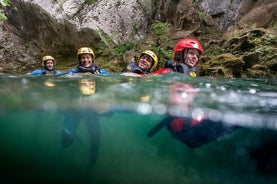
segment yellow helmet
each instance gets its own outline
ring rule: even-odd
[[[46,65],[45,64],[45,61],[49,60],[53,60],[55,66],[55,63],[56,65],[54,57],[50,56],[51,55],[47,55],[43,57],[42,60],[42,66]]]
[[[152,72],[156,67],[158,63],[158,58],[156,54],[152,51],[148,50],[146,50],[142,52],[142,54],[146,54],[150,56],[153,60],[154,62],[152,66],[150,71]]]
[[[77,53],[78,59],[80,55],[83,54],[91,54],[94,60],[95,58],[95,57],[94,53],[92,49],[88,47],[81,47],[78,51]]]

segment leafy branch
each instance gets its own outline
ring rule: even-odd
[[[9,2],[7,1],[9,0],[0,0],[0,22],[1,20],[5,20],[8,18],[4,15],[3,11],[3,7],[10,6]]]

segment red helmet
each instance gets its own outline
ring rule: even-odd
[[[198,40],[191,38],[186,38],[181,40],[175,45],[174,50],[174,56],[177,52],[182,51],[185,49],[196,49],[201,53],[199,54],[203,54],[203,48],[201,44]]]

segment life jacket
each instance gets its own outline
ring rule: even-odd
[[[77,68],[78,72],[81,73],[85,73],[89,72],[93,74],[97,72],[99,72],[99,71],[98,67],[94,64],[91,64],[90,67],[85,67],[81,65],[78,65]]]
[[[58,72],[54,69],[52,70],[49,70],[44,67],[42,68],[41,69],[41,74],[46,75],[54,75]]]
[[[176,72],[183,73],[188,76],[193,77],[198,77],[199,75],[197,69],[195,67],[191,67],[191,68],[187,66],[187,65],[183,63],[180,63],[176,65]]]
[[[139,67],[138,66],[135,62],[131,62],[122,72],[130,72],[140,74],[150,74],[150,70],[146,70],[146,71],[144,70]]]
[[[174,67],[172,63],[169,59],[165,64],[166,65],[162,68],[152,73],[155,74],[161,74],[175,72],[183,73],[184,74],[191,77],[198,77],[199,75],[199,74],[196,68],[194,67],[191,68],[186,65],[187,64],[182,63],[178,64],[175,66]]]

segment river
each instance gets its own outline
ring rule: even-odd
[[[110,183],[114,184],[141,183],[209,183],[213,184],[254,183],[277,183],[277,81],[273,79],[266,79],[188,78],[180,74],[168,74],[138,78],[122,76],[118,74],[113,74],[104,76],[84,75],[77,75],[47,76],[35,77],[23,75],[9,75],[0,75],[0,99],[0,144],[1,148],[0,157],[0,183]]]

